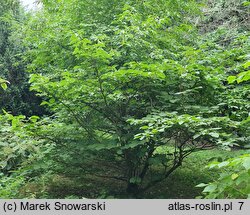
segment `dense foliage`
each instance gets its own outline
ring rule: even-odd
[[[33,92],[29,91],[28,75],[25,71],[25,69],[27,62],[24,62],[23,55],[25,49],[22,43],[22,36],[17,33],[20,28],[25,21],[26,18],[18,0],[1,0],[0,3],[0,77],[5,78],[10,83],[8,90],[4,83],[3,86],[6,91],[4,93],[1,89],[0,94],[1,98],[0,103],[0,108],[5,109],[12,112],[14,115],[23,114],[31,116],[33,114],[41,114],[45,111],[40,107],[39,108],[40,99],[37,98]]]
[[[41,9],[29,15],[18,9],[20,14],[17,19],[12,13],[10,20],[15,23],[8,27],[3,28],[10,33],[4,39],[6,47],[2,53],[4,71],[0,79],[2,87],[6,90],[1,98],[3,104],[18,105],[16,110],[7,105],[2,107],[13,113],[34,114],[40,115],[29,117],[12,115],[5,111],[1,117],[1,169],[0,184],[4,189],[0,195],[4,197],[47,197],[46,184],[53,177],[77,178],[87,181],[100,178],[108,180],[111,187],[114,181],[120,184],[126,197],[144,197],[145,193],[169,177],[180,167],[189,155],[198,151],[211,149],[216,147],[225,149],[246,148],[249,144],[249,105],[249,28],[248,24],[249,1],[211,1],[203,3],[193,0],[161,1],[157,0],[131,1],[119,1],[97,0],[92,1],[84,0],[43,0]],[[247,198],[250,191],[245,185],[249,176],[249,154],[220,163],[213,162],[213,166],[224,167],[229,165],[232,169],[215,182],[199,184],[199,187],[206,186],[203,192],[210,198]],[[22,190],[23,185],[29,187],[31,183],[42,185],[42,189],[35,192]],[[45,112],[36,105],[38,100],[34,93],[43,100],[41,105],[49,110],[46,117]],[[21,92],[13,89],[13,77],[17,79],[18,89],[26,89]],[[13,94],[22,95],[28,93],[28,99],[14,99]],[[18,65],[18,69],[8,70],[9,66]],[[14,33],[11,28],[18,29],[14,26],[19,25],[19,30]],[[13,62],[6,57],[8,52]],[[28,104],[24,108],[19,102]],[[18,72],[12,77],[13,71]],[[30,77],[27,83],[28,72]]]

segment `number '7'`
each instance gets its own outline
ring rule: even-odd
[[[240,205],[239,210],[241,210],[244,203],[245,202],[238,202]]]

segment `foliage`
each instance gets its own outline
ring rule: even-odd
[[[150,199],[154,198],[167,199],[179,199],[177,198],[186,199],[193,199],[201,195],[201,191],[205,188],[194,187],[198,184],[202,182],[206,184],[218,178],[222,170],[217,168],[210,169],[204,167],[213,161],[220,161],[229,159],[230,157],[239,156],[245,153],[245,150],[236,150],[230,151],[214,148],[216,149],[198,151],[191,154],[183,161],[183,165],[174,172],[165,180],[160,183],[154,187],[155,188],[147,191],[144,198]],[[156,166],[156,172],[160,170]]]
[[[231,84],[235,82],[236,80],[238,84],[242,82],[244,82],[250,80],[250,70],[247,70],[247,71],[239,73],[237,76],[229,76],[228,79],[229,84]],[[243,66],[246,70],[247,69],[250,67],[250,61],[246,62]]]
[[[250,186],[249,188],[250,180],[250,153],[241,156],[229,159],[223,162],[214,162],[209,165],[210,168],[218,168],[223,170],[219,178],[213,182],[206,184],[202,183],[196,186],[198,187],[206,187],[203,191],[205,198],[214,198],[212,199],[219,198],[250,198]],[[246,75],[249,71],[243,72],[236,76],[228,76],[228,83],[234,83],[237,79],[237,84],[245,81],[249,81],[250,77]],[[249,131],[250,116],[245,120],[243,120],[241,124]],[[243,68],[248,68],[250,63],[245,63]]]
[[[7,88],[7,83],[9,83],[9,82],[1,78],[0,79],[0,84],[2,88],[2,89],[6,90]]]
[[[39,106],[40,101],[35,95],[35,94],[29,91],[28,76],[25,69],[27,62],[24,62],[23,57],[25,50],[22,39],[21,30],[26,18],[24,13],[18,0],[1,0],[0,3],[0,76],[5,79],[9,81],[8,90],[6,83],[0,80],[2,86],[5,91],[0,91],[1,100],[0,101],[0,108],[6,110],[11,111],[14,115],[23,114],[31,116],[33,114],[43,114],[44,112]]]
[[[29,65],[31,89],[47,99],[41,104],[48,106],[55,114],[40,129],[38,134],[55,143],[55,153],[51,156],[60,163],[57,169],[65,169],[65,163],[81,168],[84,173],[121,180],[127,184],[128,195],[137,196],[166,178],[182,164],[183,159],[193,151],[215,146],[219,143],[232,147],[244,135],[245,130],[240,128],[240,120],[245,118],[247,106],[243,105],[239,115],[232,116],[230,103],[226,114],[223,102],[231,100],[226,99],[227,93],[231,94],[229,87],[222,84],[227,78],[221,62],[234,52],[227,52],[221,47],[213,49],[214,43],[198,36],[198,32],[193,23],[193,19],[199,12],[199,5],[194,1],[158,1],[150,0],[139,2],[130,1],[117,3],[100,2],[101,12],[94,15],[94,11],[100,8],[88,4],[88,1],[68,1],[44,1],[44,8],[27,26],[27,44],[31,47],[28,58],[33,62]],[[150,179],[151,169],[155,165],[163,165],[164,171]],[[158,146],[168,146],[166,154],[157,154]],[[246,50],[243,48],[236,53],[236,57],[244,54]],[[100,174],[100,167],[107,169],[108,174]],[[233,60],[227,63],[230,69],[235,66]],[[110,4],[115,8],[112,14],[108,12]],[[105,14],[105,19],[100,21],[101,14]],[[98,5],[94,0],[93,5]],[[93,11],[91,17],[89,11]]]
[[[250,138],[249,113],[249,45],[248,16],[249,4],[241,1],[212,0],[203,5],[194,0],[183,1],[157,0],[134,1],[130,0],[113,1],[105,0],[42,0],[43,7],[29,14],[23,12],[17,1],[9,0],[1,5],[0,36],[1,57],[0,62],[2,92],[0,106],[18,116],[5,112],[1,117],[1,146],[0,161],[2,166],[0,183],[5,189],[1,196],[16,196],[19,192],[10,193],[11,189],[20,190],[20,196],[35,197],[46,197],[48,181],[58,178],[63,181],[74,177],[78,180],[99,180],[103,179],[119,181],[119,185],[126,193],[126,197],[141,197],[170,176],[180,167],[188,156],[197,151],[219,147],[230,149],[237,147],[246,148]],[[26,117],[18,113],[44,115],[43,109],[36,104],[43,99],[41,105],[49,109],[48,116],[39,116]],[[96,196],[104,197],[109,196],[104,187]],[[239,176],[244,169],[234,169]],[[75,196],[75,193],[68,193],[64,196]],[[213,189],[213,195],[219,190]]]
[[[35,124],[39,117],[35,116],[28,118],[22,115],[18,116],[14,116],[6,112],[2,115],[0,115],[0,134],[1,132],[0,141],[0,198],[15,198],[30,197],[34,194],[29,192],[29,195],[21,196],[20,189],[29,181],[33,181],[37,180],[36,178],[31,176],[42,172],[41,163],[40,163],[43,158],[50,149],[47,145],[43,146],[45,144],[44,141],[36,137],[33,132],[36,126]]]
[[[214,162],[209,165],[210,168],[219,168],[223,170],[219,178],[215,181],[208,184],[200,184],[196,187],[206,187],[203,191],[207,198],[211,199],[220,198],[239,198],[243,199],[246,198],[250,198],[250,185],[249,187],[250,181],[250,154],[246,154],[241,156],[229,159],[223,162]]]
[[[23,161],[24,160],[32,154],[32,152],[37,150],[35,146],[33,141],[29,140],[29,135],[26,131],[26,126],[24,122],[25,117],[20,115],[21,116],[14,116],[10,114],[6,113],[5,115],[1,115],[0,117],[1,123],[1,171],[5,173],[6,173],[11,170],[16,169]],[[30,118],[34,120],[34,117]]]

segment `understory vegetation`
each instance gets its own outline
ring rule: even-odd
[[[218,198],[250,198],[250,84],[249,1],[237,0],[142,0],[113,0],[44,0],[38,1],[39,7],[30,11],[25,9],[18,0],[0,0],[0,99],[1,114],[0,121],[0,198]]]

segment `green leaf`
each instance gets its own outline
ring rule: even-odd
[[[218,138],[219,137],[219,133],[214,132],[210,132],[212,133],[209,133],[209,135],[215,138]]]
[[[30,119],[30,121],[34,123],[35,121],[36,123],[39,118],[40,120],[40,117],[38,116],[32,116],[28,119]]]
[[[249,71],[243,72],[239,74],[237,79],[237,83],[239,83],[250,80],[250,69]]]
[[[210,193],[216,190],[217,189],[217,185],[213,184],[211,184],[206,187],[205,188],[203,191],[204,193],[208,192],[206,193]]]
[[[225,161],[218,164],[219,169],[220,168],[227,166],[228,166],[229,162],[230,161]]]
[[[231,175],[232,180],[234,180],[239,177],[239,175],[235,173]]]
[[[5,83],[1,83],[1,87],[5,90],[7,89],[7,84]]]
[[[244,68],[246,69],[250,67],[250,61],[249,61],[244,64],[243,65]],[[248,2],[249,3],[250,5],[250,2]]]
[[[249,158],[245,158],[243,162],[243,165],[245,169],[249,170],[250,168],[250,156]]]
[[[149,128],[148,126],[144,126],[140,127],[140,129],[145,130]]]
[[[250,1],[245,1],[244,3],[243,1],[243,6],[247,7],[248,6],[250,5]]]
[[[236,80],[236,76],[229,76],[227,79],[228,83],[231,84],[235,82]]]
[[[250,179],[248,178],[250,178],[248,173],[246,172],[242,173],[241,173],[238,178],[237,178],[235,183],[236,183],[237,186],[243,182],[248,182]]]
[[[208,185],[209,184],[201,183],[195,186],[196,187],[204,187]]]
[[[196,134],[192,137],[195,139],[196,139],[202,135],[198,133],[199,134]]]

